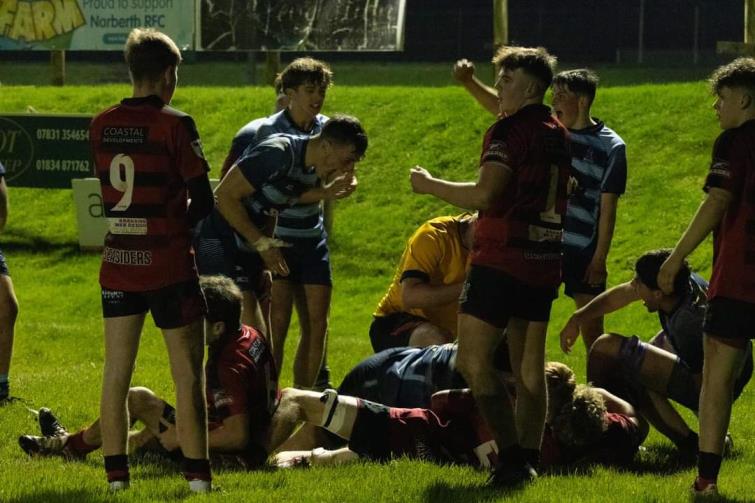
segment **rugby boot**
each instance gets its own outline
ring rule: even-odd
[[[537,473],[533,467],[528,463],[524,463],[523,465],[517,466],[499,464],[492,472],[486,483],[489,486],[502,489],[514,489],[519,488],[533,481],[537,478]]]
[[[66,457],[65,448],[68,438],[67,436],[40,436],[24,435],[19,437],[18,441],[20,446],[28,455],[33,456],[39,455],[44,456],[51,456],[58,455]]]
[[[702,478],[698,476],[691,487],[691,495],[693,500],[702,499],[717,499],[719,495],[716,483]]]
[[[38,410],[38,422],[42,436],[48,437],[53,436],[67,436],[68,432],[65,427],[63,427],[57,418],[49,408],[43,407]]]

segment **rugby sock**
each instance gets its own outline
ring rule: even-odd
[[[182,472],[185,478],[189,483],[191,492],[208,492],[211,488],[211,479],[210,464],[208,459],[196,459],[184,457],[182,461]]]
[[[82,457],[93,451],[98,449],[100,447],[88,444],[84,440],[84,430],[68,437],[68,439],[64,447],[69,450],[75,454],[82,456]]]
[[[715,483],[719,472],[722,460],[722,456],[717,454],[699,451],[698,456],[698,478],[709,483]]]
[[[683,439],[677,443],[677,447],[680,451],[687,452],[691,454],[697,452],[699,441],[699,437],[697,433],[691,430],[690,430],[689,434]]]
[[[499,454],[499,466],[513,466],[518,467],[523,465],[527,462],[524,451],[519,444],[513,444],[502,449]]]
[[[104,456],[105,469],[107,473],[108,482],[112,483],[115,482],[129,482],[129,468],[127,455],[123,454],[121,455]]]
[[[337,392],[332,389],[328,389],[322,392],[320,400],[324,405],[322,415],[320,422],[320,426],[332,433],[337,435],[342,438],[348,438],[343,431],[345,426],[346,412],[347,406],[339,403],[339,397]],[[353,400],[350,396],[345,398]]]
[[[523,457],[527,463],[529,463],[532,468],[538,469],[540,462],[540,449],[533,449],[523,448],[522,453]]]
[[[0,400],[8,397],[9,393],[9,378],[7,374],[0,374]]]

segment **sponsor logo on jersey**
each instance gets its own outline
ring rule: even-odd
[[[252,344],[248,351],[248,353],[255,363],[258,363],[264,353],[265,345],[261,339],[257,338]]]
[[[121,126],[107,126],[102,129],[102,138],[101,142],[104,144],[131,145],[141,145],[146,143],[149,131],[149,128],[145,127]]]
[[[233,404],[233,399],[231,395],[221,388],[212,390],[213,401],[216,408],[220,408],[228,406]]]
[[[148,226],[147,219],[143,218],[112,218],[108,218],[110,234],[121,235],[146,235],[148,231]]]
[[[715,160],[711,166],[710,170],[710,174],[720,176],[727,178],[731,177],[729,161]]]
[[[509,156],[507,150],[507,146],[505,142],[501,141],[491,141],[487,148],[483,157],[483,161],[497,162],[504,163],[509,163]]]
[[[148,266],[152,264],[152,252],[148,250],[124,250],[107,247],[105,247],[103,251],[103,261],[114,264],[119,265]]]

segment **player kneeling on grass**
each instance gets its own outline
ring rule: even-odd
[[[589,353],[587,380],[605,388],[630,401],[639,410],[640,414],[678,447],[682,456],[694,460],[697,451],[698,435],[691,430],[669,401],[674,401],[697,413],[703,372],[703,323],[707,305],[706,294],[709,285],[703,278],[691,272],[686,262],[676,274],[673,291],[667,294],[661,291],[657,283],[658,270],[670,254],[670,250],[656,250],[645,253],[636,261],[634,280],[613,287],[573,313],[561,333],[561,347],[569,353],[585,322],[623,308],[641,300],[649,312],[657,312],[662,330],[646,344],[635,335],[628,337],[614,333],[604,334],[593,343]],[[745,350],[747,355],[737,375],[733,398],[738,397],[751,377],[753,368],[751,346],[748,340]]]
[[[466,464],[481,468],[494,467],[498,457],[498,448],[469,390],[446,390],[433,395],[430,408],[395,408],[349,396],[340,395],[333,390],[320,393],[286,388],[283,392],[279,409],[282,416],[320,426],[347,441],[347,446],[333,450],[291,451],[278,453],[272,460],[279,468],[313,464],[340,464],[362,458],[380,461],[402,456],[438,462]],[[594,453],[594,449],[616,442],[620,452],[614,452],[609,456],[592,455],[591,460],[601,462],[613,459],[630,460],[646,433],[630,405],[603,390],[594,390],[600,397],[602,408],[592,408],[588,412],[600,414],[596,421],[600,427],[597,433],[578,443],[558,442],[559,432],[549,433],[544,458],[545,463],[554,464],[581,459],[585,453]],[[578,402],[583,391],[576,393],[573,372],[563,364],[551,362],[545,367],[549,391],[549,410],[556,411],[554,418],[580,417],[583,408]],[[572,426],[573,421],[562,419],[561,423]]]
[[[272,417],[278,402],[277,374],[268,343],[262,335],[251,327],[240,324],[242,294],[230,279],[220,276],[202,276],[199,282],[209,307],[205,323],[209,356],[205,369],[209,424],[208,438],[210,453],[236,456],[247,468],[256,467],[264,463],[275,439],[270,433]],[[146,426],[143,430],[129,433],[129,454],[155,438],[167,452],[180,453],[176,432],[174,408],[147,388],[137,387],[130,389],[128,395],[128,412],[132,423],[139,420]],[[39,421],[43,436],[21,436],[18,441],[22,449],[30,455],[60,455],[73,459],[82,458],[101,447],[101,433],[99,420],[74,434],[66,432],[48,409],[40,409]]]

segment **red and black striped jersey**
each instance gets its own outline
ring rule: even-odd
[[[90,139],[97,176],[100,180],[104,210],[109,223],[109,231],[105,239],[100,279],[102,287],[114,290],[133,291],[150,291],[196,277],[191,244],[191,230],[187,215],[188,198],[187,181],[205,175],[209,170],[194,122],[190,116],[166,105],[156,95],[142,98],[129,98],[97,115],[90,124]]]
[[[491,267],[502,271],[528,285],[539,287],[557,286],[560,281],[562,218],[566,210],[566,188],[571,163],[566,128],[551,116],[549,107],[537,103],[520,109],[517,113],[496,122],[486,132],[479,164],[500,165],[500,169],[510,169],[510,178],[505,188],[488,209],[480,212],[476,227],[471,260],[473,264]]]

